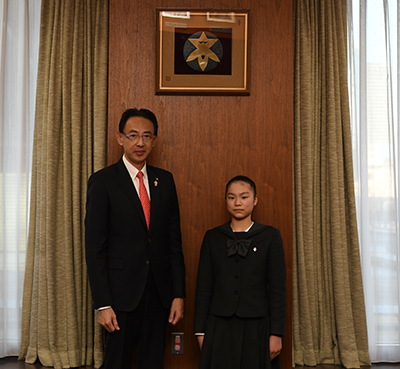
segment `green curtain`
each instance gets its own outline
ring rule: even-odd
[[[20,360],[33,364],[38,358],[43,365],[58,368],[67,368],[88,365],[101,366],[103,359],[102,331],[95,320],[87,277],[84,249],[84,223],[87,180],[90,174],[106,165],[108,45],[108,0],[47,0],[42,2],[38,79],[36,106],[29,233],[23,298]]]
[[[349,368],[357,368],[363,365],[370,365],[358,238],[355,204],[347,74],[347,0],[295,0],[295,35],[294,178],[293,303],[293,365],[339,364]]]

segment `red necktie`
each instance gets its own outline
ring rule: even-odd
[[[147,228],[149,228],[150,218],[150,202],[146,188],[144,184],[143,178],[143,174],[140,170],[137,174],[137,176],[139,179],[139,195],[142,206],[144,213],[147,225]]]

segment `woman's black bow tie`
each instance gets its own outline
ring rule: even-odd
[[[227,242],[227,255],[228,257],[233,255],[237,253],[239,255],[243,257],[246,257],[248,250],[252,240],[240,240],[228,239]]]

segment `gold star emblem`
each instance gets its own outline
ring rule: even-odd
[[[188,39],[196,48],[188,57],[185,62],[189,62],[197,59],[200,67],[203,72],[208,64],[209,58],[217,62],[220,62],[220,60],[216,54],[210,49],[219,39],[209,39],[203,31],[200,38]]]

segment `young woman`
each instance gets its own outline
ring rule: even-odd
[[[262,369],[279,368],[279,356],[282,346],[282,338],[284,334],[286,310],[286,291],[285,287],[286,273],[283,247],[280,232],[276,228],[258,223],[252,219],[252,212],[258,201],[254,182],[246,176],[238,176],[231,179],[226,186],[226,206],[232,220],[206,232],[201,249],[197,281],[194,330],[201,349],[200,369]]]

